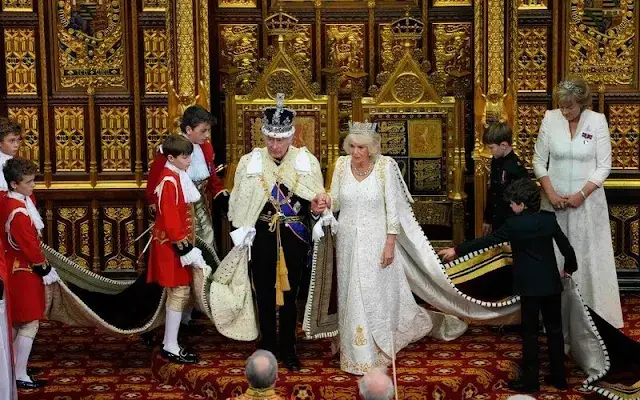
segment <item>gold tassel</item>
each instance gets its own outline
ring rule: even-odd
[[[288,279],[288,271],[287,269],[283,250],[281,246],[279,246],[279,252],[277,265],[276,278],[276,306],[284,306],[284,291],[288,291],[291,290],[290,285]]]

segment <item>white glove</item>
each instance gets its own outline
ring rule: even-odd
[[[51,267],[51,269],[49,273],[42,278],[43,280],[44,285],[49,285],[55,282],[60,281],[60,277],[57,273],[55,268]]]
[[[242,227],[230,232],[230,234],[235,247],[251,247],[256,234],[256,229],[252,227]]]
[[[183,267],[191,265],[190,266],[198,268],[203,268],[207,265],[203,258],[202,253],[200,249],[195,247],[183,256],[180,257],[180,261]]]
[[[334,236],[337,232],[339,224],[335,217],[330,209],[325,209],[323,213],[319,219],[314,225],[312,229],[312,238],[314,242],[319,241],[324,235],[323,226],[331,226],[331,232]]]

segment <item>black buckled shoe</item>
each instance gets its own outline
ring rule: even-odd
[[[198,356],[194,353],[187,352],[185,349],[181,348],[179,354],[175,354],[163,349],[161,353],[162,357],[174,363],[187,364],[194,364],[198,362]]]
[[[44,387],[47,384],[43,381],[34,379],[34,378],[30,376],[31,380],[31,382],[20,380],[16,380],[16,385],[18,389],[36,389]]]
[[[566,379],[551,377],[553,376],[545,376],[544,379],[545,384],[549,386],[552,386],[559,390],[565,390],[569,389],[567,384]]]
[[[298,372],[301,368],[301,363],[297,355],[293,354],[292,355],[288,355],[284,357],[283,363],[285,367],[289,370],[293,372]]]
[[[509,381],[508,386],[511,390],[521,393],[534,393],[540,391],[539,383],[532,383],[525,381],[521,379],[518,379]]]

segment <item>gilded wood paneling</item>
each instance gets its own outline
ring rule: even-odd
[[[327,64],[334,67],[340,68],[344,74],[351,71],[356,72],[362,72],[365,67],[365,24],[326,24],[326,44]],[[342,92],[348,92],[351,88],[351,83],[343,74],[340,78],[340,88]]]
[[[258,24],[219,24],[220,50],[220,69],[226,69],[234,67],[239,69],[239,80],[244,83],[249,83],[251,73],[257,68],[258,54]]]
[[[165,28],[151,28],[143,30],[144,62],[145,90],[146,94],[167,94],[168,67],[167,50],[167,37]]]
[[[131,135],[129,107],[108,107],[104,106],[100,108],[100,143],[102,163],[102,171],[111,172],[131,172],[132,168],[131,155]]]
[[[518,39],[519,43],[518,50],[518,76],[517,80],[519,92],[542,92],[547,91],[548,72],[548,55],[547,46],[548,28],[545,26],[537,27],[523,27],[518,30]]]
[[[472,24],[470,23],[433,23],[433,29],[435,40],[434,44],[435,62],[435,67],[437,71],[446,73],[449,77],[449,84],[457,76],[462,76],[472,73],[472,47],[471,43],[472,29]]]
[[[433,0],[433,5],[437,7],[444,6],[471,6],[472,4],[472,0]]]
[[[612,167],[622,169],[633,169],[638,170],[640,167],[639,159],[640,143],[640,105],[634,104],[611,104],[609,110],[609,127],[611,135],[612,149]]]
[[[223,8],[257,8],[257,0],[218,0],[218,7]]]
[[[518,9],[523,10],[543,10],[548,8],[548,0],[518,0]]]
[[[399,61],[403,54],[403,49],[402,41],[394,38],[390,23],[388,24],[379,24],[379,37],[380,46],[379,55],[380,59],[379,63],[381,72],[392,73],[396,63]]]
[[[8,108],[8,117],[18,122],[23,127],[22,140],[19,151],[19,155],[22,157],[32,161],[40,166],[40,156],[39,152],[40,148],[39,141],[39,123],[38,108],[34,107],[26,107],[17,106]]]
[[[35,30],[26,28],[4,29],[5,66],[6,70],[6,89],[8,95],[33,95],[37,94],[36,68],[37,56],[36,58]]]
[[[168,0],[143,0],[142,4],[143,6],[143,11],[163,12],[166,11],[167,3]]]
[[[532,168],[533,149],[537,138],[541,122],[547,109],[547,105],[533,104],[518,104],[518,129],[515,133],[514,138],[514,146],[519,157],[527,168]]]
[[[168,135],[168,111],[166,106],[148,106],[145,108],[146,122],[146,129],[147,157],[148,161],[147,165],[150,166],[155,156],[158,147],[163,141],[165,136]]]
[[[82,267],[89,269],[90,264],[91,248],[91,218],[89,206],[75,206],[73,207],[60,207],[55,210],[56,230],[57,235],[54,241],[57,250],[62,254],[68,257]]]
[[[33,0],[2,0],[2,11],[19,12],[33,12]]]
[[[124,3],[120,0],[114,0],[102,2],[84,2],[69,0],[55,2],[57,50],[57,64],[59,85],[66,88],[73,87],[102,86],[123,87],[125,83],[125,61],[126,41],[124,37],[123,6],[128,8],[128,2]]]
[[[310,24],[298,24],[291,33],[285,35],[284,39],[285,47],[287,54],[291,57],[301,74],[307,81],[311,81],[312,75],[312,28]]]
[[[102,250],[103,252],[103,269],[108,272],[112,272],[116,270],[134,270],[136,266],[136,252],[135,243],[136,231],[135,206],[124,207],[108,205],[101,207],[103,220],[102,228],[103,242]]]
[[[636,53],[636,13],[634,1],[604,2],[592,2],[588,0],[571,0],[568,19],[568,54],[568,73],[581,76],[593,83],[600,83],[612,86],[622,86],[637,85],[637,78],[635,74],[637,60]]]
[[[86,172],[86,167],[85,133],[84,118],[84,108],[75,106],[54,106],[54,128],[56,163],[56,172]]]
[[[639,236],[640,206],[634,205],[618,205],[610,207],[610,222],[615,259],[618,270],[624,270],[637,271],[640,266]]]

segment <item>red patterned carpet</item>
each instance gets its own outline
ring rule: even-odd
[[[57,323],[42,323],[30,365],[43,368],[43,372],[38,378],[48,380],[49,386],[35,391],[22,391],[19,399],[92,400],[149,399],[221,399],[241,393],[246,386],[243,375],[244,360],[253,350],[253,344],[230,341],[216,334],[211,326],[205,326],[200,336],[191,337],[187,342],[201,354],[201,363],[196,366],[181,366],[166,363],[136,336],[116,337],[98,333],[91,329],[65,327]],[[398,359],[399,398],[404,399],[504,399],[513,394],[506,387],[506,381],[511,378],[520,354],[520,337],[513,333],[496,333],[485,327],[472,327],[462,338],[444,344],[427,338],[400,352]],[[281,395],[295,399],[357,399],[356,377],[340,372],[337,358],[332,357],[328,340],[300,343],[300,354],[305,368],[295,375],[281,368],[278,384]],[[570,390],[563,393],[546,386],[536,397],[540,399],[604,399],[599,396],[584,392],[579,388],[584,376],[571,361],[567,359],[567,369],[570,373]],[[622,300],[625,317],[625,332],[640,342],[640,295],[625,295]],[[547,365],[543,358],[542,369]]]

